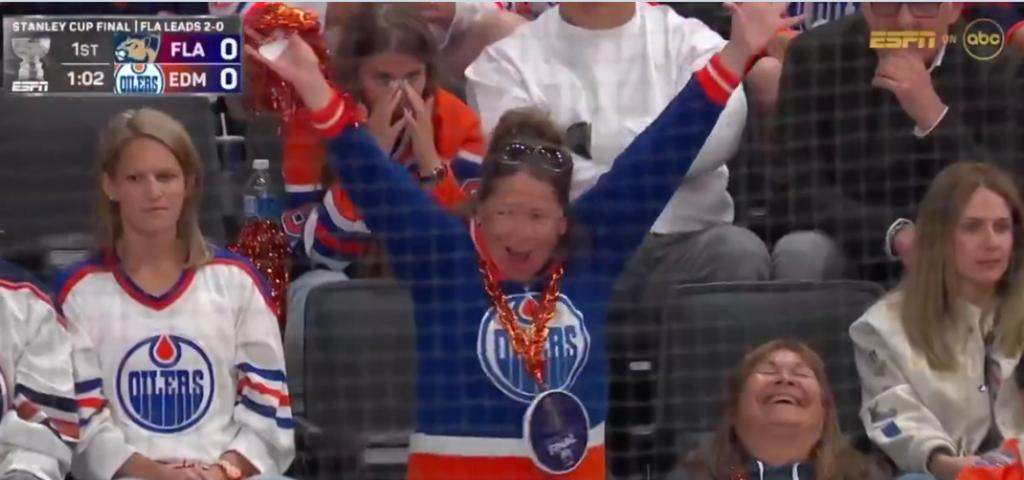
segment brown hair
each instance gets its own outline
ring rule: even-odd
[[[439,46],[425,19],[409,5],[382,3],[365,3],[357,8],[347,19],[339,42],[333,74],[342,87],[360,101],[365,101],[358,77],[358,72],[367,58],[380,53],[398,53],[408,55],[422,62],[426,67],[427,82],[423,97],[428,98],[434,94],[438,70]]]
[[[149,108],[124,111],[113,118],[101,135],[99,145],[98,171],[97,179],[99,195],[98,206],[97,246],[102,250],[113,251],[117,241],[123,233],[119,205],[102,193],[102,175],[113,178],[120,162],[122,149],[133,140],[146,138],[160,143],[173,153],[184,173],[187,191],[177,229],[178,237],[187,254],[187,266],[192,267],[200,266],[212,259],[212,253],[201,232],[198,219],[198,210],[202,189],[202,174],[201,161],[189,135],[182,124],[168,114]]]
[[[746,381],[757,366],[775,352],[783,350],[797,354],[812,371],[820,385],[825,416],[821,434],[812,454],[814,478],[821,480],[848,480],[872,478],[876,475],[867,461],[861,454],[849,446],[841,432],[834,396],[830,387],[822,359],[815,351],[801,341],[790,339],[779,339],[760,345],[745,356],[729,378],[726,402],[722,418],[706,458],[693,467],[706,470],[712,479],[729,479],[734,469],[742,469],[750,458],[736,434],[735,423],[739,413],[741,398]]]
[[[997,287],[1000,302],[997,307],[998,349],[1007,356],[1018,356],[1024,341],[1024,298],[1019,294],[1009,294],[1018,291],[1024,281],[1024,270],[1020,267],[1024,248],[1024,230],[1020,192],[1012,177],[1002,169],[991,164],[975,162],[960,162],[947,167],[935,177],[919,207],[914,244],[915,260],[908,270],[901,286],[901,321],[911,347],[924,354],[931,368],[942,371],[955,371],[959,365],[956,349],[948,335],[948,325],[956,321],[955,311],[959,279],[956,272],[952,239],[965,206],[974,192],[981,188],[989,189],[1004,199],[1011,213],[1013,242],[1009,268]]]
[[[546,113],[536,108],[523,108],[506,111],[500,118],[490,137],[490,143],[482,162],[480,189],[477,194],[476,201],[483,202],[493,194],[497,180],[525,170],[533,177],[550,185],[554,189],[562,209],[568,209],[572,183],[572,158],[565,148],[562,134],[554,125]],[[559,150],[566,159],[570,159],[564,169],[557,171],[545,167],[543,162],[535,158],[527,157],[522,163],[512,164],[501,161],[505,148],[514,141],[536,147],[546,147]]]

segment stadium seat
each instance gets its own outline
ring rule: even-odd
[[[656,439],[651,445],[649,464],[662,473],[668,469],[688,451],[705,441],[717,427],[721,417],[728,375],[749,350],[769,340],[786,337],[804,340],[823,357],[836,399],[840,421],[845,433],[854,439],[863,435],[858,415],[860,404],[859,380],[846,330],[883,292],[880,286],[870,282],[837,281],[833,282],[755,282],[676,286],[668,297],[661,311],[658,357],[654,361],[655,383],[653,409],[653,424],[644,430]]]
[[[96,194],[96,162],[99,134],[113,116],[126,109],[148,106],[161,110],[175,117],[186,126],[204,162],[204,194],[201,217],[204,233],[213,241],[223,244],[225,239],[219,197],[219,164],[214,143],[215,124],[208,100],[202,97],[162,98],[84,97],[17,97],[0,95],[0,157],[3,161],[0,165],[0,255],[10,258],[45,257],[52,251],[72,252],[91,247]]]
[[[339,478],[363,480],[403,479],[408,453],[408,439],[414,427],[414,400],[415,350],[411,300],[407,290],[391,280],[351,280],[320,285],[311,291],[307,300],[304,326],[289,322],[285,348],[289,351],[289,364],[293,402],[315,434],[305,440],[303,455],[312,456],[311,472],[303,472],[302,478]]]

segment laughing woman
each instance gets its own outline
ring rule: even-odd
[[[505,115],[484,158],[476,207],[467,225],[438,207],[358,124],[358,110],[348,94],[335,92],[319,73],[314,52],[296,36],[285,39],[288,48],[276,58],[264,58],[252,47],[248,51],[294,85],[330,142],[330,162],[369,227],[382,236],[396,275],[411,284],[417,335],[417,423],[411,443],[409,479],[604,479],[604,422],[608,395],[604,320],[612,284],[689,169],[748,63],[779,29],[797,20],[783,17],[784,4],[731,4],[733,40],[688,83],[653,124],[635,139],[596,186],[571,206],[568,199],[573,162],[549,122],[523,111]],[[576,249],[565,240],[571,218],[590,235],[588,249]]]
[[[749,480],[873,480],[883,478],[880,471],[863,456],[848,445],[840,430],[835,401],[820,356],[804,343],[792,340],[775,340],[759,346],[744,357],[730,379],[723,419],[706,456],[679,478],[706,480],[744,479]]]

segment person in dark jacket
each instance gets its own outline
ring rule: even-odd
[[[1009,50],[991,60],[976,60],[962,44],[944,41],[946,32],[961,40],[965,21],[959,20],[962,4],[940,3],[888,4],[868,3],[857,13],[800,34],[788,48],[782,74],[775,146],[763,164],[766,181],[761,192],[756,187],[738,200],[737,215],[770,243],[793,231],[820,231],[832,237],[841,247],[853,275],[887,283],[898,275],[897,257],[905,255],[913,230],[898,231],[909,222],[894,223],[900,218],[914,218],[917,201],[937,172],[951,163],[967,159],[985,159],[1018,174],[1022,168],[1024,101],[1019,94],[1023,79],[1015,68],[1018,58]],[[871,49],[871,31],[935,31],[937,42],[927,48]]]

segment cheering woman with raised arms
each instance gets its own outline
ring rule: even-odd
[[[570,206],[569,197],[572,163],[552,125],[533,112],[508,112],[497,126],[482,165],[481,183],[468,225],[436,205],[358,124],[358,108],[346,93],[335,91],[319,72],[315,55],[299,37],[288,37],[283,53],[264,57],[254,47],[247,50],[294,86],[309,108],[312,120],[331,140],[329,161],[370,228],[382,236],[396,275],[409,283],[414,301],[417,338],[417,424],[411,443],[409,479],[604,479],[604,424],[607,400],[607,370],[604,345],[607,298],[623,266],[688,171],[733,90],[739,86],[740,72],[780,28],[796,23],[797,18],[784,18],[782,4],[732,4],[732,40],[700,70],[663,112],[621,155],[593,189]],[[567,242],[570,217],[588,236],[585,249]],[[413,103],[409,116],[427,115],[426,105]]]

